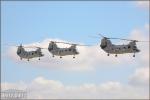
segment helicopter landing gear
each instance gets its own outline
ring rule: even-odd
[[[72,57],[75,58],[75,55]]]
[[[133,56],[134,58],[135,56],[135,52]]]
[[[109,53],[106,55],[109,56]]]
[[[117,57],[117,54],[114,56]]]

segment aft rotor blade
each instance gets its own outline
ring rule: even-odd
[[[150,41],[146,41],[136,40],[129,39],[117,38],[107,38],[110,39],[116,39],[129,41],[142,42],[150,42]]]
[[[137,39],[137,42],[150,42],[150,41],[138,41]]]

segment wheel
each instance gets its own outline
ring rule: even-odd
[[[37,59],[40,60],[40,59],[41,58]]]
[[[22,58],[19,59],[22,60]]]
[[[117,57],[117,54],[114,56]]]
[[[72,57],[75,58],[75,57],[76,56]]]
[[[29,59],[28,60],[29,62]]]
[[[135,57],[135,55],[132,56]]]
[[[60,58],[62,58],[61,55]]]
[[[54,56],[55,55],[51,56],[54,57]]]
[[[106,55],[109,56],[109,53]]]

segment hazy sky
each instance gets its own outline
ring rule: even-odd
[[[133,54],[120,55],[116,58],[112,55],[108,57],[106,53],[99,47],[100,39],[93,39],[88,36],[92,35],[97,36],[98,32],[106,36],[111,37],[129,38],[132,39],[149,40],[149,15],[148,2],[139,2],[141,1],[134,2],[128,1],[124,2],[118,1],[81,1],[48,1],[37,1],[23,1],[21,2],[17,1],[9,2],[3,1],[1,4],[1,39],[2,49],[1,54],[2,58],[1,65],[1,75],[2,88],[6,89],[11,88],[16,88],[21,89],[26,88],[31,89],[34,91],[43,91],[40,93],[32,92],[29,98],[148,98],[149,90],[148,92],[149,68],[149,44],[143,43],[145,44],[139,43],[138,45],[141,52],[137,54],[135,58],[132,57]],[[81,55],[76,56],[76,59],[72,59],[72,56],[63,57],[63,59],[59,59],[59,57],[53,58],[51,54],[46,50],[43,50],[44,56],[39,62],[37,58],[29,60],[30,62],[24,59],[22,62],[16,54],[16,47],[7,47],[3,44],[14,44],[18,45],[22,43],[26,45],[38,43],[39,46],[48,46],[48,40],[53,40],[66,41],[75,43],[94,44],[92,47],[77,47]],[[113,41],[115,43],[126,43],[126,41]],[[123,94],[124,90],[129,93]],[[63,94],[60,93],[61,90]],[[86,92],[91,91],[93,92]]]

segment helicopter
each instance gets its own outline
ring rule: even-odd
[[[41,49],[42,49],[44,48],[36,47],[26,47],[22,46],[22,43],[21,45],[16,47],[19,47],[17,49],[17,53],[16,51],[17,55],[18,55],[22,61],[23,58],[28,60],[29,62],[29,58],[30,59],[34,58],[39,57],[38,61],[39,60],[41,59],[39,58],[44,56],[44,54],[42,54]],[[38,48],[34,51],[27,51],[23,48]]]
[[[83,45],[71,43],[61,42],[54,41],[50,41],[48,48],[48,50],[53,56],[53,58],[56,54],[56,56],[60,56],[61,59],[63,57],[61,56],[73,55],[73,57],[74,59],[76,54],[77,56],[79,53],[76,48],[76,46],[89,46],[87,45]],[[66,48],[59,48],[57,45],[57,43],[67,44],[72,45],[70,47]]]
[[[107,54],[108,57],[110,54],[115,54],[115,56],[116,58],[118,54],[133,53],[133,57],[135,57],[135,53],[141,52],[140,51],[137,47],[136,43],[139,42],[150,42],[148,41],[141,41],[128,39],[116,38],[112,38],[104,37],[104,36],[100,34],[98,34],[102,37],[100,46],[102,50],[103,49]],[[111,44],[113,43],[109,40],[111,39],[117,39],[121,40],[130,41],[128,44],[124,45],[123,43],[123,45],[119,45]]]

